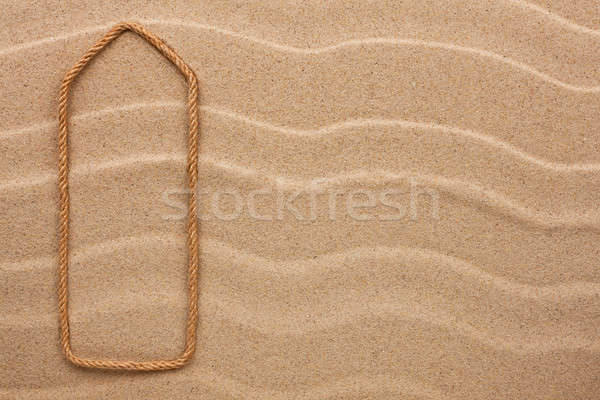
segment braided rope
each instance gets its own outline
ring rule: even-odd
[[[58,301],[60,317],[60,326],[61,346],[68,360],[77,366],[89,368],[150,371],[180,368],[188,362],[195,351],[196,333],[198,318],[198,226],[196,200],[198,174],[197,170],[198,158],[198,88],[197,79],[194,73],[177,54],[160,39],[137,23],[124,22],[115,26],[93,45],[75,65],[66,73],[61,86],[59,100],[59,131],[58,140],[59,162],[59,191],[60,197],[59,236]],[[69,201],[68,178],[69,171],[68,150],[68,116],[67,107],[69,90],[73,81],[93,57],[125,31],[133,31],[148,42],[177,67],[184,76],[188,85],[188,96],[187,100],[189,120],[187,171],[190,194],[189,200],[188,243],[188,288],[189,292],[185,347],[181,355],[177,359],[148,361],[119,361],[82,358],[75,355],[71,348],[68,309],[68,271]]]

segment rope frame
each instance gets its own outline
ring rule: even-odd
[[[137,23],[124,22],[116,25],[94,44],[66,74],[60,87],[58,118],[59,122],[58,143],[59,162],[58,167],[58,183],[60,199],[58,263],[58,304],[60,319],[60,340],[62,349],[67,359],[72,363],[81,367],[102,369],[149,371],[166,370],[180,368],[188,362],[195,352],[196,334],[198,319],[198,268],[199,258],[197,205],[196,200],[198,173],[198,83],[194,72],[174,51],[159,38]],[[70,87],[77,76],[95,55],[99,53],[110,43],[126,31],[132,31],[149,43],[178,68],[186,80],[188,87],[187,103],[189,124],[187,166],[188,188],[190,192],[188,210],[187,244],[188,248],[188,311],[184,349],[180,356],[174,359],[146,361],[123,361],[83,358],[74,354],[71,347],[68,308],[69,221],[69,211],[70,207],[69,192],[68,106]]]

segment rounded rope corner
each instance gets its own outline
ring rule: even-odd
[[[132,22],[124,22],[116,25],[91,47],[83,56],[66,74],[61,85],[59,99],[59,126],[58,143],[59,159],[58,182],[60,200],[59,229],[58,302],[60,318],[60,329],[61,345],[66,358],[75,365],[88,368],[126,370],[150,371],[174,369],[184,366],[191,358],[195,352],[196,332],[198,321],[198,265],[199,261],[198,226],[196,198],[198,175],[198,88],[197,79],[191,68],[167,45],[163,41],[140,25]],[[123,361],[83,358],[74,354],[71,347],[68,308],[68,266],[69,210],[70,206],[68,184],[69,167],[68,152],[68,115],[67,106],[70,87],[74,80],[94,56],[100,52],[110,43],[126,31],[132,31],[149,43],[178,68],[185,78],[188,86],[188,96],[187,100],[189,124],[187,167],[188,184],[190,192],[187,242],[188,246],[188,311],[185,346],[180,356],[174,359],[146,361]]]

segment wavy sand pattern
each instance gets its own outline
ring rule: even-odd
[[[392,399],[596,399],[600,372],[600,152],[600,21],[593,1],[487,0],[466,5],[460,1],[404,2],[377,0],[292,5],[284,2],[197,4],[151,2],[108,8],[86,3],[57,15],[58,5],[4,7],[0,34],[0,149],[1,281],[0,398],[37,399],[55,398]],[[61,76],[101,32],[127,14],[165,38],[198,73],[201,87],[201,135],[200,184],[207,193],[228,189],[246,200],[259,190],[289,196],[302,193],[294,204],[304,220],[287,211],[274,220],[254,219],[247,204],[233,221],[214,218],[201,222],[200,321],[197,356],[185,369],[157,374],[94,372],[71,367],[60,354],[55,288],[57,216],[56,161],[56,98]],[[73,346],[85,356],[146,359],[172,357],[182,345],[186,306],[184,220],[164,217],[177,214],[177,195],[165,198],[165,192],[183,187],[186,146],[185,86],[173,67],[141,41],[127,33],[91,64],[74,87],[72,110],[72,214],[71,301]],[[422,191],[413,210],[394,220],[357,220],[344,213],[344,199],[337,201],[333,220],[326,209],[328,192],[396,190],[408,194],[417,186]],[[274,196],[255,196],[255,208],[265,215],[276,212]],[[377,217],[391,210],[378,203],[368,211]],[[310,219],[312,194],[318,200],[317,215]],[[212,212],[210,201],[202,201],[201,210]]]

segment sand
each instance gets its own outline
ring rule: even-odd
[[[180,1],[98,5],[86,0],[79,2],[2,3],[0,31],[0,217],[0,286],[0,397],[4,399],[173,398],[326,399],[599,399],[600,375],[600,152],[600,20],[593,0],[440,2],[348,1],[288,3],[284,1],[190,5]],[[155,373],[111,372],[74,368],[60,353],[56,288],[58,199],[57,182],[57,96],[62,76],[111,25],[124,19],[139,22],[168,42],[197,73],[201,90],[200,204],[206,218],[201,221],[200,320],[195,358],[184,369]],[[79,356],[144,360],[177,356],[183,346],[186,311],[186,265],[185,220],[178,217],[184,196],[186,140],[185,83],[172,65],[133,33],[126,33],[95,59],[80,76],[72,93],[70,129],[72,217],[70,276],[72,344]],[[349,209],[348,197],[365,204],[368,194],[376,195],[374,205]],[[379,196],[389,191],[398,208],[386,206]],[[210,196],[220,194],[216,210]]]

